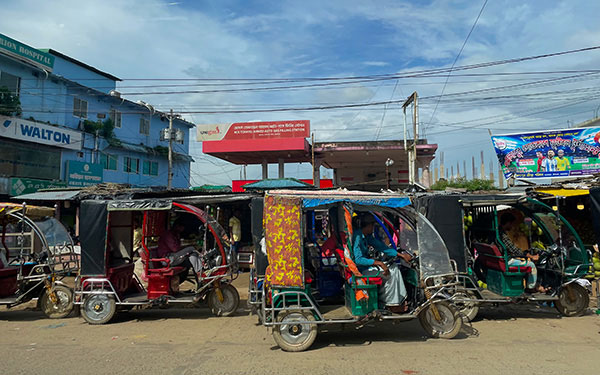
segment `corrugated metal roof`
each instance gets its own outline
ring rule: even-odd
[[[80,192],[80,190],[72,190],[66,191],[60,190],[62,191],[48,191],[25,194],[13,197],[12,199],[23,200],[27,201],[28,200],[53,201],[58,200],[70,200],[77,196]]]

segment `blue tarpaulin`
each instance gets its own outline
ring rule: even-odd
[[[303,206],[306,208],[312,208],[320,206],[324,206],[340,202],[345,202],[358,205],[367,206],[376,206],[394,208],[399,208],[407,206],[411,204],[409,197],[399,197],[377,198],[369,197],[361,198],[357,197],[347,198],[340,198],[324,197],[322,198],[307,198],[303,199]]]

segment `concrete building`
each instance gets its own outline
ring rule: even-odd
[[[39,50],[0,34],[0,91],[4,98],[9,94],[19,99],[21,112],[0,102],[0,195],[18,195],[53,186],[65,186],[80,187],[102,182],[126,183],[135,186],[167,186],[168,172],[168,141],[160,141],[160,132],[169,125],[167,114],[155,110],[152,106],[141,101],[135,102],[121,98],[115,86],[120,79],[52,49]],[[181,119],[173,119],[173,127],[184,134],[180,143],[174,143],[173,188],[188,188],[190,176],[189,131],[194,125]]]

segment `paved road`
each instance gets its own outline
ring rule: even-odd
[[[41,313],[27,308],[7,311],[0,307],[0,374],[104,374],[125,373],[197,374],[343,374],[535,374],[597,374],[600,349],[600,317],[591,314],[576,318],[560,318],[554,310],[529,305],[499,309],[485,309],[477,321],[455,340],[427,339],[417,321],[394,324],[386,322],[357,331],[353,329],[321,331],[311,350],[301,353],[286,353],[277,348],[266,328],[256,325],[256,318],[242,308],[235,317],[223,318],[212,317],[207,309],[138,310],[118,315],[114,322],[101,326],[90,326],[78,317],[56,320],[44,319]],[[243,299],[245,280],[239,280],[238,284]]]

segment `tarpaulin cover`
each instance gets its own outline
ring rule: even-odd
[[[593,188],[589,190],[589,194],[591,202],[591,207],[593,222],[594,231],[596,236],[596,242],[600,244],[600,188]]]
[[[172,206],[171,201],[162,199],[147,199],[145,200],[142,199],[138,200],[133,200],[111,201],[108,203],[107,210],[110,211],[127,211],[136,210],[134,211],[143,210],[170,210]]]
[[[274,286],[287,287],[303,287],[304,279],[302,262],[303,258],[301,221],[302,215],[300,206],[301,198],[273,196],[266,195],[264,205],[264,213],[265,235],[269,264],[266,271],[266,281]]]
[[[106,266],[105,255],[107,235],[107,201],[91,200],[81,202],[80,211],[80,231],[81,253],[81,276],[103,276],[106,272]]]
[[[267,256],[262,252],[260,242],[263,237],[263,221],[264,197],[256,197],[251,199],[251,227],[253,243],[255,250],[255,263],[256,271],[258,276],[264,276],[268,262]]]
[[[444,241],[449,252],[450,258],[456,261],[459,272],[466,272],[467,268],[467,263],[465,255],[465,244],[463,230],[462,208],[459,201],[461,196],[455,195],[441,195],[437,196],[423,196],[415,199],[415,206],[418,212],[422,213],[434,226]]]
[[[313,208],[332,204],[342,202],[365,206],[373,206],[395,208],[399,208],[407,206],[411,204],[409,197],[383,197],[379,198],[369,197],[333,197],[311,198],[313,197],[303,199],[303,208]]]

